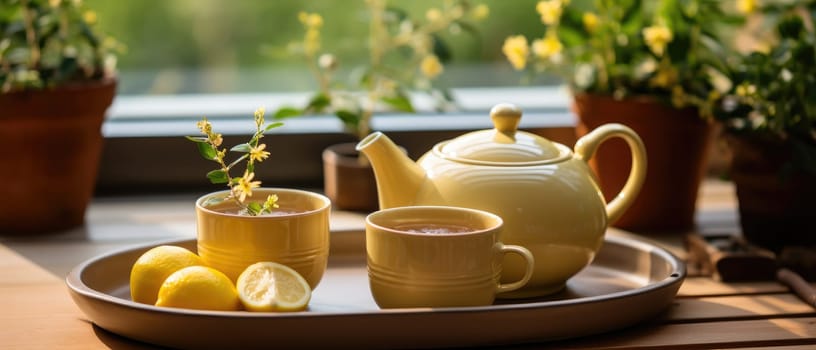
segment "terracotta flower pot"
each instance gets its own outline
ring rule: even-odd
[[[639,195],[630,208],[613,226],[634,231],[677,231],[691,229],[694,225],[694,216],[699,185],[706,171],[707,154],[714,132],[714,126],[702,120],[695,108],[677,109],[647,98],[636,98],[619,100],[603,95],[579,94],[574,97],[574,111],[577,116],[576,135],[580,137],[603,124],[613,122],[625,124],[634,130],[642,139],[646,147],[648,161],[646,179]],[[630,170],[631,156],[625,143],[620,140],[609,140],[597,151],[590,164],[598,176],[600,185],[607,201],[621,190]]]
[[[0,150],[0,157],[3,161],[2,172],[7,184],[0,186],[0,234],[20,234],[54,232],[83,225],[86,208],[94,190],[102,144],[101,126],[107,109],[112,103],[116,88],[116,80],[109,80],[101,83],[78,85],[40,91],[29,91],[0,94],[0,139],[4,143]]]
[[[775,140],[769,140],[726,134],[726,141],[732,154],[730,169],[730,175],[736,186],[739,206],[740,222],[743,235],[750,242],[778,252],[785,246],[816,246],[816,217],[816,175],[793,171],[787,174],[781,170],[790,159],[791,144]]]
[[[331,146],[324,150],[322,155],[324,167],[324,192],[331,199],[333,207],[344,210],[369,212],[376,211],[379,207],[376,182],[372,168],[368,162],[361,163],[358,157],[358,153],[355,149],[356,143],[344,143]]]

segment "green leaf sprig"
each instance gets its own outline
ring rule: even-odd
[[[117,56],[127,49],[112,37],[102,33],[97,29],[98,15],[81,1],[75,0],[0,0],[0,93],[48,88],[74,83],[103,80],[115,76]]]
[[[322,15],[316,13],[300,12],[298,18],[304,28],[303,38],[290,44],[289,52],[302,57],[315,77],[319,87],[303,107],[282,106],[273,114],[273,118],[282,119],[318,113],[333,113],[344,126],[346,132],[362,139],[371,132],[371,120],[375,111],[386,110],[410,113],[417,112],[409,96],[409,90],[421,91],[436,100],[436,109],[443,110],[454,106],[453,95],[445,89],[434,87],[432,82],[444,72],[444,64],[451,60],[452,51],[443,39],[443,34],[457,35],[464,32],[479,38],[474,22],[484,20],[490,14],[486,4],[471,5],[469,0],[444,1],[441,7],[432,7],[427,10],[424,18],[411,18],[406,11],[390,5],[386,0],[366,0],[369,27],[368,36],[358,41],[367,43],[368,60],[352,69],[344,81],[338,77],[339,58],[322,47],[321,32],[324,23]]]
[[[232,200],[240,207],[239,213],[252,216],[260,215],[271,212],[274,208],[278,208],[277,195],[269,195],[263,203],[257,202],[247,202],[247,197],[252,197],[252,189],[260,187],[262,181],[254,180],[255,174],[255,162],[259,163],[268,158],[270,152],[266,151],[266,144],[260,142],[265,132],[283,125],[279,122],[271,123],[265,126],[265,109],[261,107],[254,112],[255,131],[249,141],[232,147],[229,151],[238,153],[242,155],[228,164],[226,159],[227,149],[221,148],[223,141],[222,135],[213,131],[212,125],[205,117],[196,124],[203,136],[187,136],[186,138],[194,142],[197,146],[200,154],[206,159],[217,163],[219,167],[205,174],[212,184],[227,184],[230,190],[229,195],[225,198],[214,199],[217,201]],[[234,177],[229,172],[242,162],[246,162],[246,166],[242,176]],[[211,202],[207,204],[216,204]]]

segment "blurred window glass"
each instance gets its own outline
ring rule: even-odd
[[[127,52],[119,58],[120,95],[232,94],[239,93],[270,93],[314,90],[316,84],[306,65],[287,53],[287,44],[303,36],[302,27],[297,18],[300,11],[315,12],[323,15],[324,25],[322,32],[324,47],[337,55],[344,68],[353,67],[365,59],[368,28],[365,0],[316,0],[286,1],[250,0],[145,0],[131,1],[85,0],[98,14],[100,28],[127,46]],[[453,58],[436,84],[441,87],[453,88],[518,86],[523,74],[514,71],[501,53],[501,44],[509,34],[524,34],[530,37],[539,35],[543,27],[534,11],[536,0],[481,0],[470,4],[487,4],[490,10],[488,19],[475,24],[478,35],[446,33],[445,41],[449,44]],[[413,18],[422,17],[427,9],[443,5],[440,0],[392,0],[387,4],[407,11]],[[538,77],[531,83],[544,84],[557,82],[553,78]]]

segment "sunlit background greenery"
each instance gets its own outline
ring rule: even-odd
[[[98,15],[100,29],[116,38],[127,46],[127,51],[119,60],[121,83],[119,92],[123,94],[169,94],[304,91],[313,89],[315,84],[303,63],[286,54],[286,44],[302,37],[302,28],[297,18],[298,11],[318,12],[324,16],[323,36],[324,48],[337,54],[343,67],[350,67],[364,59],[368,25],[364,0],[146,0],[130,1],[84,0]],[[452,60],[439,80],[442,87],[495,86],[519,85],[520,77],[505,60],[500,49],[505,37],[512,34],[541,35],[541,22],[535,11],[536,0],[473,0],[472,4],[484,3],[490,7],[490,16],[485,20],[475,24],[478,35],[447,33],[444,38],[452,51]],[[442,6],[441,0],[390,0],[389,5],[405,10],[414,18],[422,18],[427,9]]]

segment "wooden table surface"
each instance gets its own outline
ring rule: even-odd
[[[91,257],[130,245],[175,238],[195,238],[195,216],[192,204],[197,195],[176,195],[96,199],[89,210],[87,226],[60,234],[33,238],[0,237],[0,349],[139,349],[151,346],[124,338],[94,326],[74,304],[68,293],[64,278],[73,267]],[[520,346],[520,348],[650,348],[684,349],[727,348],[816,349],[816,310],[799,299],[785,287],[775,282],[723,283],[709,277],[689,277],[683,284],[674,304],[662,315],[637,326],[605,334],[564,341]],[[704,235],[736,232],[738,228],[734,190],[730,183],[707,179],[703,186],[697,214],[698,232]],[[643,238],[657,242],[680,257],[685,258],[681,234],[652,234]],[[332,230],[359,229],[364,215],[338,212],[332,218]]]

